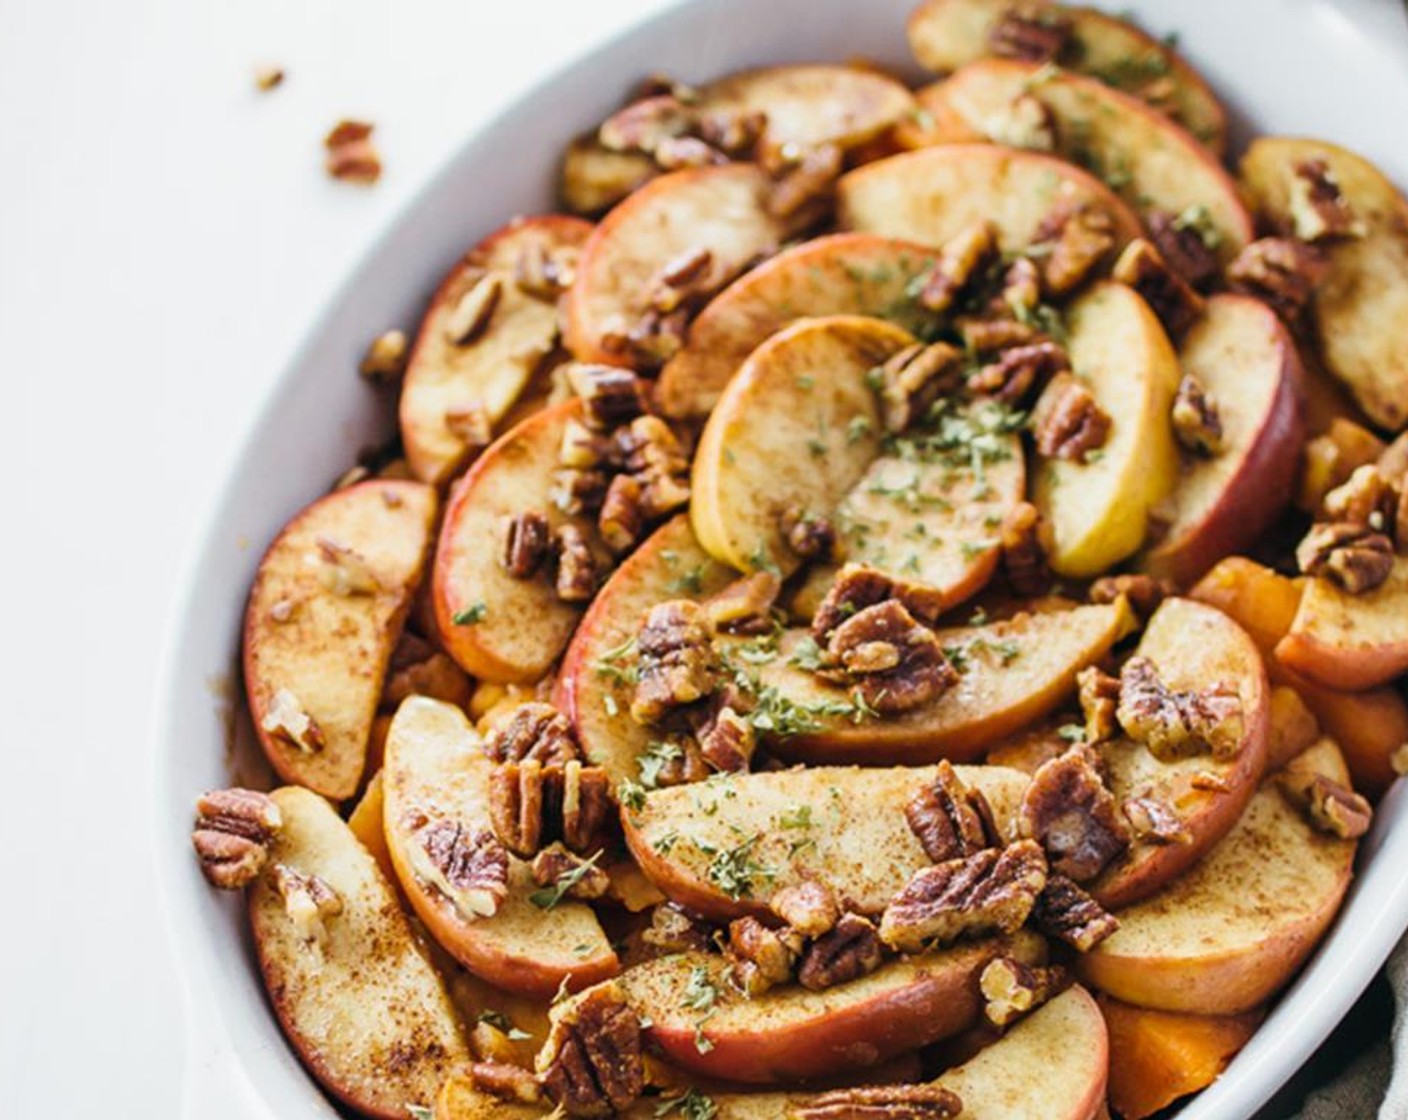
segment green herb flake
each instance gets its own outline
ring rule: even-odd
[[[761,834],[755,834],[732,847],[716,851],[706,870],[706,877],[731,898],[736,900],[751,895],[754,887],[760,883],[767,884],[772,882],[776,875],[775,871],[759,863],[752,854],[761,838]]]
[[[718,1111],[718,1106],[714,1100],[700,1092],[696,1087],[690,1087],[684,1094],[663,1099],[655,1106],[654,1117],[661,1118],[677,1112],[685,1120],[713,1120]]]
[[[470,626],[475,625],[482,621],[487,615],[487,605],[482,599],[461,610],[456,612],[452,616],[453,624],[460,626]]]
[[[665,740],[652,740],[637,759],[640,777],[640,786],[647,790],[658,789],[660,774],[670,763],[680,760],[684,755],[684,749],[676,743]]]
[[[1058,728],[1057,733],[1062,740],[1073,743],[1083,742],[1086,736],[1085,725],[1078,723],[1067,723]]]
[[[412,1120],[434,1120],[434,1113],[431,1107],[415,1104],[406,1104],[406,1111]]]
[[[533,892],[529,896],[529,901],[539,908],[545,910],[551,910],[562,901],[568,891],[595,869],[604,851],[600,849],[589,858],[559,876],[553,884]]]

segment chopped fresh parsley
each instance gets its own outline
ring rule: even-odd
[[[559,904],[568,891],[594,870],[605,849],[599,849],[596,853],[576,866],[560,875],[554,883],[531,893],[529,897],[530,902],[541,909],[550,910]]]
[[[679,744],[665,740],[652,740],[638,758],[640,786],[647,790],[657,788],[662,770],[671,763],[683,758],[684,750]]]
[[[638,783],[624,778],[617,787],[617,797],[620,804],[631,812],[637,812],[644,808],[646,800],[646,789]]]
[[[731,898],[736,900],[750,895],[756,885],[771,883],[777,872],[759,863],[752,854],[761,839],[761,834],[755,834],[735,846],[715,852],[706,871],[706,877]]]
[[[661,1099],[655,1109],[654,1116],[658,1118],[667,1116],[677,1111],[684,1120],[713,1120],[718,1111],[718,1107],[715,1101],[702,1093],[696,1087],[690,1087],[683,1095]]]
[[[493,1027],[504,1033],[510,1040],[517,1041],[529,1040],[532,1036],[528,1033],[517,1028],[503,1012],[492,1009],[481,1011],[476,1020]]]
[[[1073,722],[1062,725],[1057,731],[1058,736],[1065,741],[1074,743],[1083,742],[1086,735],[1085,725]]]
[[[483,600],[479,600],[468,607],[454,613],[451,619],[455,625],[469,626],[477,624],[483,620],[487,614],[487,605]]]

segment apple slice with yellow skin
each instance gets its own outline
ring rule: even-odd
[[[1246,632],[1218,610],[1187,599],[1173,598],[1165,600],[1150,618],[1135,654],[1150,659],[1164,684],[1173,691],[1200,691],[1220,684],[1236,687],[1241,703],[1241,738],[1235,753],[1222,760],[1205,753],[1165,762],[1155,757],[1145,746],[1119,738],[1099,748],[1109,772],[1109,785],[1120,803],[1130,798],[1152,796],[1175,810],[1188,837],[1187,842],[1167,844],[1137,843],[1087,888],[1107,908],[1121,907],[1148,896],[1184,872],[1226,836],[1250,800],[1266,768],[1269,727],[1269,683],[1260,653]]]
[[[1387,579],[1380,586],[1359,594],[1348,593],[1327,579],[1317,577],[1308,580],[1291,629],[1275,648],[1278,658],[1289,668],[1328,688],[1357,691],[1385,685],[1408,670],[1408,558],[1395,556]]]
[[[855,316],[835,316],[801,321],[769,338],[753,352],[727,386],[700,437],[693,468],[691,517],[696,537],[710,555],[742,572],[771,568],[785,576],[801,565],[801,559],[787,547],[780,522],[787,509],[827,517],[862,478],[880,452],[883,434],[878,396],[866,379],[868,372],[914,341],[911,335],[892,323]]]
[[[481,916],[472,905],[434,884],[426,855],[414,835],[425,820],[454,820],[473,835],[490,827],[489,790],[493,766],[461,709],[422,697],[410,697],[399,708],[388,736],[384,783],[386,840],[391,859],[407,899],[438,943],[469,970],[500,989],[543,997],[552,996],[565,982],[573,991],[616,974],[620,964],[592,909],[583,903],[564,900],[549,909],[540,908],[528,898],[536,889],[526,862],[509,855],[508,894],[491,917]]]
[[[911,875],[931,862],[905,820],[904,805],[933,779],[934,769],[817,767],[782,771],[718,775],[704,782],[649,791],[622,812],[627,844],[641,869],[671,900],[721,922],[747,914],[768,915],[767,900],[775,892],[811,877],[822,878],[861,912],[879,914]],[[1025,774],[999,767],[957,767],[960,781],[985,793],[1004,837],[1015,838],[1015,816],[1029,780]]]
[[[1082,980],[1126,1003],[1155,1009],[1203,1014],[1239,1014],[1262,1004],[1289,981],[1333,920],[1350,880],[1356,844],[1314,829],[1271,779],[1257,793],[1234,828],[1205,859],[1153,897],[1120,911],[1118,931],[1075,963]],[[1291,765],[1345,786],[1350,779],[1337,747],[1324,738]]]
[[[1092,8],[1052,4],[1053,13],[1070,21],[1071,39],[1058,58],[1059,64],[1149,102],[1158,110],[1169,114],[1218,156],[1222,156],[1226,139],[1226,115],[1220,103],[1199,73],[1172,48],[1127,21]],[[1006,0],[926,0],[908,17],[907,32],[912,52],[922,67],[944,75],[993,53],[989,36],[1012,5]],[[1157,91],[1155,96],[1146,96],[1144,90]]]
[[[663,366],[656,388],[656,403],[664,414],[679,418],[706,418],[730,379],[757,345],[798,318],[842,314],[868,315],[891,320],[915,332],[931,318],[909,294],[911,284],[933,267],[938,253],[912,243],[861,233],[844,233],[815,238],[789,248],[735,280],[702,310],[690,325],[684,349]]]
[[[418,482],[373,480],[336,490],[299,512],[280,533],[261,560],[246,608],[243,633],[243,670],[250,711],[263,750],[280,778],[340,801],[355,794],[365,771],[369,741],[391,654],[424,573],[438,507],[434,490]]]
[[[587,222],[560,214],[517,220],[491,234],[454,266],[432,298],[407,364],[399,405],[399,423],[407,460],[415,477],[442,488],[481,448],[470,444],[456,429],[455,416],[472,416],[479,411],[491,425],[502,420],[525,389],[540,363],[553,351],[559,332],[556,299],[525,291],[517,281],[516,271],[523,254],[540,253],[571,265],[593,227]],[[498,294],[486,324],[464,344],[452,336],[464,327],[456,319],[460,303],[475,286],[486,281],[497,286]]]
[[[1278,228],[1295,229],[1293,198],[1296,165],[1304,161],[1323,160],[1339,185],[1343,197],[1364,229],[1364,236],[1325,243],[1330,262],[1329,276],[1317,287],[1310,311],[1326,369],[1347,387],[1373,423],[1396,432],[1408,422],[1408,359],[1395,326],[1408,318],[1408,201],[1382,172],[1362,157],[1326,141],[1264,136],[1251,143],[1240,164],[1240,180],[1255,209]]]
[[[688,515],[680,514],[656,531],[614,571],[586,612],[564,656],[554,691],[554,704],[572,719],[585,759],[607,770],[613,789],[626,781],[640,781],[639,760],[653,739],[660,738],[655,731],[634,721],[629,713],[633,693],[630,672],[635,662],[631,647],[651,606],[672,599],[698,600],[719,591],[739,577],[735,570],[712,559],[697,543]]]
[[[273,791],[283,822],[271,844],[268,868],[249,890],[248,905],[256,953],[271,1002],[285,1034],[308,1070],[329,1093],[363,1116],[403,1120],[407,1103],[430,1105],[441,1080],[469,1055],[459,1022],[440,979],[418,944],[391,886],[371,857],[325,799],[299,786]],[[315,876],[336,893],[341,910],[303,925],[291,916],[274,879],[287,873],[304,877]]]
[[[582,402],[573,398],[530,416],[495,440],[457,483],[448,502],[437,546],[431,584],[436,626],[446,652],[470,675],[500,683],[530,683],[544,676],[565,647],[583,610],[580,604],[562,601],[557,595],[549,565],[528,580],[513,578],[498,558],[506,519],[530,511],[544,514],[553,530],[571,519],[557,509],[550,497],[564,433],[570,420],[581,418]],[[594,526],[579,520],[590,541],[595,539]]]
[[[839,1072],[875,1066],[895,1056],[955,1034],[971,1026],[981,1013],[982,1001],[977,982],[984,965],[1000,954],[1031,962],[1041,961],[1044,947],[1039,937],[1023,931],[1010,939],[991,938],[888,962],[864,977],[815,993],[794,985],[776,988],[750,1000],[728,982],[726,961],[718,955],[675,954],[626,970],[619,979],[630,1003],[650,1022],[644,1031],[645,1040],[673,1064],[699,1075],[752,1084],[795,1083],[835,1076]],[[710,1007],[697,1009],[691,1005],[700,991],[713,996]]]
[[[949,78],[916,94],[921,105],[940,125],[935,140],[997,139],[1017,97],[1032,96],[1051,112],[1059,155],[1093,171],[1143,214],[1157,209],[1175,215],[1196,210],[1205,219],[1214,251],[1225,264],[1254,237],[1254,226],[1234,181],[1212,154],[1182,127],[1150,106],[1093,78],[1032,63],[1003,59],[983,59],[961,67]]]
[[[1305,434],[1299,394],[1303,378],[1294,342],[1277,316],[1263,303],[1245,296],[1221,293],[1208,300],[1203,316],[1193,325],[1180,346],[1178,356],[1184,375],[1194,377],[1214,400],[1223,430],[1223,450],[1210,457],[1183,454],[1177,485],[1159,511],[1168,523],[1158,542],[1141,557],[1140,567],[1149,573],[1186,587],[1224,556],[1245,551],[1272,525],[1292,491]]]
[[[974,761],[998,739],[1017,731],[1053,711],[1074,694],[1076,673],[1103,658],[1136,624],[1125,602],[1115,604],[1080,606],[1065,610],[1021,612],[1009,619],[982,625],[939,630],[939,640],[961,670],[957,685],[925,705],[883,720],[858,719],[844,712],[848,689],[825,681],[795,662],[814,650],[807,633],[793,630],[782,638],[779,656],[756,668],[762,686],[776,688],[783,699],[805,715],[805,728],[795,735],[769,738],[769,750],[784,758],[808,763],[921,764],[943,759]]]
[[[647,309],[652,282],[664,267],[697,250],[709,250],[708,275],[728,276],[757,258],[774,252],[786,233],[767,208],[770,179],[752,163],[681,170],[663,175],[635,191],[598,224],[582,248],[575,279],[564,304],[564,341],[577,360],[627,364],[630,356],[609,344],[613,335],[634,326]]]
[[[956,143],[891,156],[846,173],[837,184],[837,211],[840,227],[939,247],[962,230],[982,221],[992,222],[999,247],[1004,253],[1020,253],[1032,247],[1044,223],[1058,210],[1089,205],[1105,211],[1114,219],[1116,250],[1141,233],[1137,216],[1114,192],[1088,172],[1054,156],[982,143]]]
[[[1134,553],[1145,541],[1150,511],[1171,492],[1178,478],[1178,455],[1169,414],[1180,378],[1179,362],[1160,324],[1147,305],[1130,287],[1103,281],[1080,296],[1067,311],[1068,349],[1072,368],[1113,422],[1105,445],[1083,461],[1048,458],[1035,469],[1034,501],[1048,524],[1054,541],[1048,560],[1056,573],[1073,578],[1093,578]]]

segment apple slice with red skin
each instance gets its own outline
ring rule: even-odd
[[[383,772],[385,832],[389,854],[406,897],[438,943],[475,975],[504,990],[548,998],[565,983],[574,991],[607,978],[619,971],[619,962],[592,909],[583,903],[566,900],[542,909],[528,898],[536,889],[527,862],[509,855],[508,894],[492,916],[482,916],[433,880],[416,834],[428,821],[449,820],[461,826],[469,836],[491,829],[489,807],[492,763],[482,750],[479,738],[460,709],[425,697],[411,697],[400,706],[388,734],[386,762]]]
[[[544,676],[565,647],[582,613],[582,605],[558,598],[549,564],[529,579],[514,579],[499,560],[506,519],[528,512],[544,514],[552,529],[573,520],[560,512],[549,498],[568,421],[581,418],[582,402],[572,398],[528,417],[491,444],[453,488],[440,531],[431,583],[436,625],[446,652],[470,675],[499,683],[528,683]],[[589,541],[596,542],[594,525],[577,518]]]
[[[279,777],[339,801],[354,796],[363,777],[372,727],[391,655],[424,573],[438,506],[434,490],[418,482],[373,480],[336,490],[303,509],[285,527],[262,557],[245,611],[242,656],[244,679],[251,716],[263,750]],[[279,729],[290,707],[312,719],[314,726],[300,741]]]
[[[461,1026],[439,975],[427,960],[387,878],[327,801],[305,788],[290,786],[272,792],[283,822],[271,843],[268,868],[247,892],[254,947],[272,1005],[287,1039],[312,1075],[332,1095],[362,1116],[404,1120],[406,1104],[430,1104],[443,1077],[470,1057]],[[341,912],[321,918],[323,938],[295,923],[275,882],[276,875],[315,876],[337,893]]]
[[[443,488],[481,448],[470,445],[446,418],[479,410],[492,425],[502,420],[521,395],[541,362],[553,351],[559,332],[556,298],[529,293],[518,283],[517,268],[525,254],[540,253],[563,262],[570,268],[592,228],[590,223],[561,214],[514,220],[479,243],[449,272],[432,298],[407,364],[399,405],[400,430],[408,464],[417,478]],[[486,325],[466,343],[451,337],[458,302],[485,277],[494,277],[499,293]]]
[[[767,199],[771,184],[765,173],[752,163],[679,170],[659,177],[634,192],[599,223],[582,248],[575,279],[564,303],[564,342],[575,357],[583,361],[629,364],[631,356],[611,342],[616,335],[632,328],[647,310],[651,284],[664,267],[700,249],[712,254],[705,270],[708,276],[729,277],[759,257],[772,254],[786,234],[780,222],[768,214]]]
[[[1135,653],[1152,661],[1162,682],[1172,691],[1203,690],[1221,684],[1235,687],[1241,702],[1242,735],[1235,753],[1222,760],[1206,753],[1162,762],[1143,745],[1120,737],[1099,747],[1109,773],[1109,784],[1120,804],[1131,797],[1155,797],[1176,812],[1189,838],[1186,843],[1137,843],[1086,887],[1104,906],[1114,910],[1146,898],[1182,874],[1217,845],[1235,825],[1255,791],[1266,767],[1269,724],[1267,674],[1259,651],[1246,632],[1220,611],[1188,599],[1172,598],[1164,601],[1151,617]]]
[[[705,418],[734,374],[756,347],[798,318],[842,314],[866,315],[893,320],[911,332],[917,330],[931,318],[909,294],[910,284],[935,264],[937,252],[914,244],[864,233],[843,233],[814,238],[782,252],[735,280],[708,304],[691,323],[684,349],[663,366],[656,388],[656,404],[665,415],[680,418]]]
[[[1178,355],[1183,373],[1196,379],[1215,401],[1223,431],[1224,449],[1209,458],[1182,452],[1178,483],[1157,512],[1169,522],[1160,539],[1140,558],[1141,569],[1186,587],[1224,556],[1244,552],[1270,527],[1291,495],[1305,437],[1300,401],[1303,376],[1294,341],[1277,316],[1260,301],[1233,294],[1219,294],[1208,300],[1204,313],[1183,339]]]
[[[1325,687],[1355,692],[1388,684],[1408,670],[1408,558],[1395,556],[1386,582],[1369,591],[1352,594],[1321,576],[1308,580],[1290,630],[1276,647],[1276,655],[1284,665]]]

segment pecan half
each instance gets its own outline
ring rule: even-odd
[[[581,757],[573,726],[569,719],[549,703],[531,701],[519,705],[506,720],[500,723],[489,732],[484,743],[484,753],[497,763],[534,760],[545,766],[560,765]]]
[[[1289,205],[1292,232],[1296,238],[1308,242],[1364,236],[1367,230],[1364,222],[1357,217],[1344,196],[1337,178],[1323,158],[1296,161],[1293,167],[1294,174],[1290,184]]]
[[[797,971],[797,981],[804,988],[815,991],[846,983],[875,971],[884,961],[884,950],[875,926],[870,920],[852,912],[841,916],[833,928],[808,944],[802,954]]]
[[[948,944],[963,936],[994,932],[1012,933],[1025,922],[1047,879],[1047,863],[1040,847],[1028,839],[1000,849],[993,848],[917,871],[894,897],[883,914],[878,935],[883,943],[901,952],[917,952],[932,944]]]
[[[1076,208],[1064,207],[1045,221],[1037,234],[1037,243],[1050,247],[1041,262],[1040,269],[1045,290],[1053,296],[1067,295],[1085,282],[1105,259],[1116,242],[1113,217],[1102,207],[1089,203]]]
[[[781,588],[781,581],[774,572],[760,571],[737,579],[704,601],[703,609],[710,626],[721,632],[751,634],[768,632],[772,626],[772,611]]]
[[[1033,409],[1031,421],[1037,452],[1046,457],[1085,463],[1091,452],[1104,446],[1109,434],[1112,422],[1110,416],[1098,403],[1088,387],[1071,372],[1060,372],[1049,381]]]
[[[597,140],[608,150],[620,152],[636,151],[652,154],[663,141],[686,134],[695,127],[696,112],[672,93],[662,93],[634,101],[601,123],[597,131]]]
[[[1350,594],[1362,594],[1381,586],[1387,579],[1392,570],[1394,559],[1393,543],[1386,534],[1371,529],[1368,525],[1349,522],[1332,522],[1314,524],[1297,547],[1296,556],[1301,572],[1329,580]]]
[[[1052,871],[1080,882],[1093,879],[1129,847],[1130,837],[1114,797],[1105,784],[1098,767],[1098,757],[1091,748],[1079,744],[1037,769],[1020,806],[1021,834],[1039,842],[1045,850]]]
[[[1399,521],[1403,511],[1399,485],[1385,475],[1376,464],[1368,464],[1355,469],[1346,481],[1326,494],[1323,500],[1323,510],[1331,521],[1358,524],[1393,537],[1401,544],[1404,536],[1399,530]]]
[[[731,962],[731,977],[735,986],[750,998],[755,998],[775,986],[787,983],[791,979],[792,971],[803,944],[801,935],[788,929],[775,929],[764,925],[754,917],[747,916],[730,923],[726,954]]]
[[[996,229],[990,221],[981,220],[962,227],[944,242],[934,266],[929,273],[919,294],[919,302],[922,307],[936,313],[948,311],[954,306],[962,292],[993,259],[997,252]]]
[[[544,848],[534,857],[530,870],[534,882],[540,887],[554,887],[568,876],[570,883],[563,892],[563,897],[582,900],[595,900],[605,896],[610,886],[609,874],[594,863],[570,851],[559,842]]]
[[[559,527],[555,535],[555,540],[558,564],[555,588],[558,599],[568,602],[587,602],[595,595],[599,576],[597,563],[588,543],[585,533],[577,526],[569,523]]]
[[[963,358],[963,352],[948,343],[938,342],[928,345],[917,343],[901,349],[880,366],[882,419],[886,430],[893,433],[903,432],[924,415],[940,394],[956,389],[960,383]]]
[[[1163,801],[1152,797],[1144,796],[1127,799],[1121,806],[1134,840],[1147,843],[1160,844],[1187,843],[1191,841],[1191,835],[1174,809]]]
[[[1156,668],[1147,657],[1133,657],[1122,667],[1120,700],[1117,711],[1119,723],[1130,737],[1144,744],[1159,760],[1168,761],[1210,751],[1217,758],[1232,758],[1240,748],[1243,730],[1243,718],[1240,697],[1235,688],[1221,683],[1200,691],[1172,691],[1161,679]]]
[[[508,854],[492,833],[483,828],[471,834],[458,821],[442,818],[426,824],[416,832],[414,839],[425,860],[417,862],[416,872],[438,889],[468,917],[489,917],[495,915],[507,894]]]
[[[584,403],[583,415],[588,426],[598,431],[606,432],[632,421],[646,412],[646,403],[642,385],[633,371],[613,366],[585,363],[574,363],[567,369],[567,381],[573,391]]]
[[[1195,210],[1176,215],[1154,209],[1145,215],[1145,222],[1150,238],[1164,262],[1176,273],[1191,285],[1200,286],[1214,277],[1219,269],[1219,260],[1215,250],[1219,239],[1217,233],[1207,224],[1205,211]]]
[[[1185,373],[1180,381],[1171,412],[1173,431],[1181,446],[1192,454],[1210,458],[1220,453],[1224,446],[1224,433],[1219,410],[1215,401],[1195,377]]]
[[[934,589],[897,580],[876,569],[858,564],[848,564],[841,569],[817,610],[812,623],[812,635],[819,644],[827,644],[834,629],[862,610],[890,599],[897,599],[917,618],[927,623],[936,622],[944,606],[942,595]]]
[[[1081,887],[1065,876],[1052,874],[1039,895],[1031,912],[1032,925],[1046,936],[1059,940],[1080,952],[1088,952],[1120,928],[1117,919],[1106,911]]]
[[[993,1026],[1002,1029],[1046,1002],[1057,992],[1065,977],[1063,970],[1058,967],[1029,966],[1013,958],[999,957],[990,962],[984,969],[980,977],[980,990],[985,1000],[984,1015]]]
[[[476,1061],[469,1066],[471,1084],[482,1092],[501,1100],[526,1104],[538,1104],[542,1098],[541,1088],[532,1072],[512,1063],[497,1061]]]
[[[835,526],[829,519],[812,514],[796,506],[789,506],[779,517],[779,528],[789,549],[804,559],[839,559],[839,536]]]
[[[1122,595],[1139,618],[1147,620],[1166,597],[1176,594],[1177,588],[1172,583],[1142,574],[1122,574],[1102,577],[1092,583],[1088,593],[1089,602],[1101,604],[1115,603]]]
[[[610,982],[592,988],[566,1006],[553,1024],[536,1062],[540,1084],[550,1100],[570,1116],[603,1117],[627,1110],[639,1097],[645,1085],[640,1020],[628,1004],[618,983]]]
[[[523,580],[531,578],[541,567],[551,550],[550,529],[547,518],[541,513],[531,511],[503,518],[503,543],[500,553],[500,561],[512,578]]]
[[[855,1087],[828,1091],[792,1106],[796,1120],[952,1120],[963,1111],[963,1102],[954,1092],[935,1083]]]
[[[840,904],[833,890],[819,879],[809,878],[776,892],[769,901],[769,909],[787,925],[805,937],[814,939],[828,932],[836,926],[841,916]]]
[[[1278,778],[1278,784],[1288,799],[1302,811],[1307,819],[1317,830],[1342,839],[1356,839],[1366,834],[1372,824],[1373,810],[1368,801],[1355,791],[1321,774],[1303,774],[1288,768]]]
[[[666,902],[655,906],[651,914],[651,925],[641,933],[642,940],[662,954],[707,951],[715,946],[715,931],[712,926],[673,903]]]
[[[1004,516],[999,532],[1003,570],[1009,585],[1016,594],[1027,597],[1045,594],[1054,580],[1047,561],[1047,553],[1041,538],[1041,517],[1035,505],[1029,502],[1019,502]]]
[[[960,780],[951,764],[944,759],[938,764],[934,781],[919,791],[905,806],[906,821],[930,859],[936,863],[966,857],[989,846],[989,841],[982,817],[973,802],[971,790]]]
[[[953,325],[958,332],[967,351],[979,354],[993,354],[1013,347],[1033,344],[1039,341],[1050,341],[1047,337],[1033,325],[1005,317],[958,316],[953,321]]]
[[[1141,238],[1130,242],[1120,254],[1111,273],[1114,279],[1131,287],[1148,303],[1172,340],[1179,341],[1205,309],[1205,300],[1180,274],[1168,265],[1158,250],[1151,242]]]
[[[326,921],[342,913],[344,907],[341,897],[333,887],[316,874],[304,874],[286,865],[276,864],[272,871],[272,881],[275,891],[283,901],[286,913],[302,940],[310,945],[326,946],[328,936]]]
[[[899,600],[891,599],[860,610],[832,630],[827,649],[828,660],[840,668],[819,670],[819,676],[842,679],[856,688],[870,707],[884,715],[907,711],[931,701],[958,682],[958,674],[945,655],[935,632],[920,624]]]
[[[1014,405],[1027,398],[1034,388],[1069,373],[1069,358],[1063,347],[1053,341],[1038,341],[1030,344],[1013,346],[1001,350],[995,361],[984,364],[968,378],[967,385],[972,392],[989,395],[1002,402]]]
[[[505,763],[496,769],[490,782],[490,818],[496,835],[507,849],[526,860],[559,838],[572,851],[585,851],[597,841],[614,809],[608,779],[603,768],[584,766],[576,759],[550,768],[531,758],[520,762]]]
[[[207,792],[196,803],[197,818],[191,838],[202,872],[209,883],[220,889],[239,889],[254,881],[266,864],[270,842],[283,823],[276,803],[266,793],[237,787]]]
[[[631,716],[641,724],[657,723],[672,710],[695,702],[708,695],[717,684],[717,661],[707,616],[699,604],[688,600],[674,600],[658,604],[649,610],[638,636],[639,675],[631,705]]]
[[[382,169],[380,155],[371,137],[374,127],[371,123],[353,120],[341,120],[324,137],[325,167],[330,177],[364,186],[374,185],[379,179]]]
[[[1268,237],[1253,242],[1244,248],[1227,268],[1226,274],[1230,290],[1256,297],[1266,303],[1286,322],[1293,323],[1298,320],[1315,289],[1328,273],[1329,258],[1316,247],[1297,239]]]
[[[261,729],[273,738],[303,753],[316,753],[322,750],[326,743],[324,735],[318,723],[304,708],[293,692],[287,689],[280,689],[273,696],[260,723]]]
[[[1059,10],[1048,5],[1027,3],[1015,5],[1003,13],[993,25],[988,36],[988,45],[994,55],[1031,62],[1053,62],[1070,43],[1074,26]]]
[[[1118,733],[1119,727],[1116,715],[1120,692],[1120,680],[1104,672],[1097,666],[1091,665],[1077,673],[1078,698],[1084,721],[1086,743],[1093,745],[1108,741]]]

